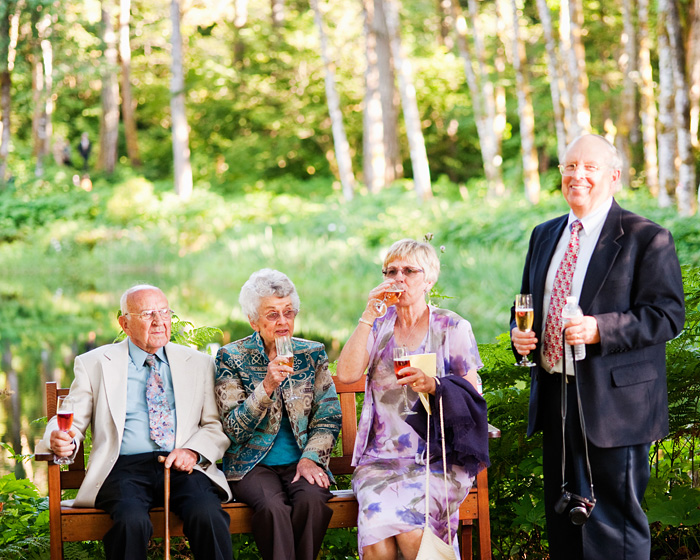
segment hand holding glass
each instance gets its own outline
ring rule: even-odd
[[[374,298],[371,302],[379,318],[385,315],[389,306],[395,305],[398,302],[403,290],[399,284],[391,284],[383,294],[381,298]]]
[[[57,400],[57,421],[59,430],[68,433],[72,426],[74,411],[74,405],[72,397],[68,396],[60,396]],[[64,465],[73,464],[73,459],[69,456],[62,457],[54,456],[54,464]]]
[[[530,332],[532,329],[534,318],[534,310],[531,294],[518,294],[515,298],[515,317],[518,330],[525,332]],[[532,367],[537,365],[529,360],[527,355],[524,355],[515,365],[526,367]]]

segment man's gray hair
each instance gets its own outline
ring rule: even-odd
[[[121,314],[124,315],[127,313],[127,301],[129,296],[134,293],[139,291],[146,290],[154,290],[162,292],[162,290],[155,286],[147,284],[140,284],[131,287],[125,291],[122,295],[120,299],[120,306]]]
[[[282,298],[290,296],[291,297],[293,309],[298,312],[300,308],[300,299],[293,283],[285,274],[279,271],[267,268],[264,268],[252,274],[242,287],[239,296],[239,303],[245,316],[251,320],[255,320],[259,319],[259,308],[264,297],[275,297]]]

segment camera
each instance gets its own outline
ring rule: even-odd
[[[580,526],[586,523],[595,505],[595,499],[590,500],[586,498],[567,491],[563,491],[554,508],[556,513],[564,514],[567,510],[571,521],[574,525]]]

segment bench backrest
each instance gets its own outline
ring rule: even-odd
[[[351,462],[357,431],[357,418],[356,393],[364,394],[365,386],[365,374],[360,380],[350,384],[345,384],[338,381],[335,376],[334,379],[341,406],[342,418],[341,443],[342,456],[332,457],[330,461],[330,470],[336,475],[351,474],[355,468],[351,466]],[[73,464],[69,465],[68,470],[61,470],[61,489],[76,489],[80,487],[85,475],[85,455],[82,443]],[[58,388],[56,382],[46,382],[46,396],[47,418],[55,416],[58,396],[67,395],[69,388]]]

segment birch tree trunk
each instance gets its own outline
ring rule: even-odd
[[[395,86],[395,76],[384,12],[383,0],[363,0],[363,8],[365,19],[364,30],[366,41],[365,98],[363,118],[363,171],[364,181],[370,192],[377,192],[400,176],[403,171],[399,156],[397,98]]]
[[[116,74],[118,66],[117,59],[116,35],[113,26],[110,7],[107,1],[103,0],[102,5],[102,36],[105,52],[102,67],[102,113],[100,129],[100,143],[97,167],[108,173],[112,173],[116,167],[118,144],[119,105],[118,79]]]
[[[12,98],[11,94],[12,78],[11,79],[16,54],[19,20],[19,11],[15,11],[16,6],[14,0],[0,5],[0,111],[2,115],[0,137],[0,188],[4,186],[7,178],[7,159],[9,154],[11,139],[11,120]]]
[[[568,135],[567,142],[590,130],[590,111],[587,97],[588,79],[585,61],[585,50],[581,41],[582,11],[579,0],[562,0],[560,7],[560,27],[561,49],[566,75],[565,80],[569,88],[569,96],[571,100],[570,117],[571,125],[567,131]]]
[[[698,131],[700,119],[700,0],[694,0],[692,15],[692,19],[690,22],[690,34],[688,45],[688,53],[689,57],[688,64],[690,79],[690,130],[691,140],[695,148],[699,147]]]
[[[314,14],[314,18],[319,32],[322,59],[324,64],[325,74],[325,87],[332,127],[336,157],[343,194],[346,200],[352,200],[354,195],[355,179],[353,171],[349,145],[344,127],[339,97],[336,90],[334,66],[330,59],[328,44],[322,17],[317,0],[310,0]]]
[[[641,120],[645,174],[647,187],[656,198],[659,192],[659,171],[657,151],[656,126],[657,111],[655,96],[655,85],[653,77],[653,69],[651,63],[651,41],[649,35],[649,0],[638,0],[638,22],[639,56],[640,93],[641,109]]]
[[[520,126],[522,161],[523,159],[523,175],[526,199],[531,203],[536,205],[539,201],[540,190],[539,171],[539,163],[537,151],[535,145],[535,122],[529,80],[527,73],[527,62],[525,46],[520,36],[520,17],[522,9],[517,0],[511,0],[512,13],[513,53],[513,63],[516,76],[516,85]]]
[[[692,146],[690,135],[690,114],[689,89],[686,77],[686,63],[684,47],[682,40],[683,35],[679,15],[677,0],[662,0],[667,9],[666,20],[666,25],[669,42],[675,94],[674,100],[675,116],[675,124],[678,146],[678,156],[680,161],[678,183],[676,190],[677,206],[680,214],[686,216],[694,214],[696,209],[696,178]]]
[[[181,19],[180,0],[171,0],[171,14],[172,36],[171,87],[170,91],[171,95],[172,141],[174,169],[174,186],[176,194],[183,200],[188,200],[192,194],[193,184],[189,145],[189,130],[185,110],[185,91],[182,46],[182,40],[180,27]]]
[[[537,7],[543,29],[545,40],[546,55],[548,74],[550,78],[550,90],[555,120],[555,126],[557,142],[557,153],[559,161],[563,161],[567,145],[566,124],[564,105],[570,105],[568,98],[568,92],[563,82],[560,70],[561,66],[553,33],[551,13],[546,0],[537,0]]]
[[[284,24],[285,14],[285,7],[284,0],[271,0],[271,11],[272,21],[273,27],[279,28]]]
[[[672,57],[666,24],[667,11],[664,5],[665,0],[660,0],[659,5],[657,25],[659,69],[659,91],[658,102],[659,106],[658,123],[658,144],[659,182],[658,205],[663,208],[672,205],[671,195],[675,192],[677,180],[676,164],[677,146],[674,117],[673,74]]]
[[[241,31],[247,24],[248,9],[248,0],[233,0],[234,8],[233,25],[234,29],[233,38],[233,57],[234,65],[238,66],[243,63],[245,48],[245,43],[243,39]]]
[[[399,33],[399,11],[398,0],[387,0],[384,4],[387,27],[390,39],[391,51],[395,66],[398,79],[405,124],[406,128],[413,171],[414,186],[418,197],[423,200],[432,197],[430,173],[419,112],[417,106],[416,93],[410,60],[404,56]]]
[[[621,99],[620,115],[618,121],[615,143],[623,158],[624,163],[621,179],[623,185],[630,185],[631,170],[633,166],[632,157],[631,143],[635,143],[638,136],[637,86],[634,77],[638,74],[636,46],[636,32],[633,20],[633,0],[622,0],[623,27],[622,42],[624,48],[618,60],[619,66],[623,76],[623,89]]]
[[[487,92],[494,89],[484,86],[484,81],[490,82],[488,76],[482,76],[483,67],[478,65],[471,53],[467,36],[470,30],[466,19],[461,10],[458,0],[451,0],[451,6],[455,27],[457,47],[464,66],[466,80],[470,91],[476,126],[486,179],[488,183],[488,191],[490,196],[501,197],[505,191],[501,170],[502,157],[500,151],[500,141],[495,131],[496,121],[495,103],[492,96],[489,100]],[[472,37],[481,45],[479,34],[473,29]],[[475,68],[481,69],[478,74]]]
[[[53,101],[52,96],[53,78],[53,59],[52,46],[50,41],[51,27],[51,17],[49,13],[36,11],[33,15],[38,42],[33,55],[33,97],[34,109],[32,126],[34,145],[34,154],[36,158],[35,171],[35,177],[43,176],[46,158],[50,155],[51,147]]]
[[[121,65],[121,84],[122,114],[127,154],[133,167],[141,167],[141,162],[139,152],[137,129],[135,114],[135,102],[132,95],[131,77],[130,16],[131,0],[120,0],[120,17],[119,50]]]

